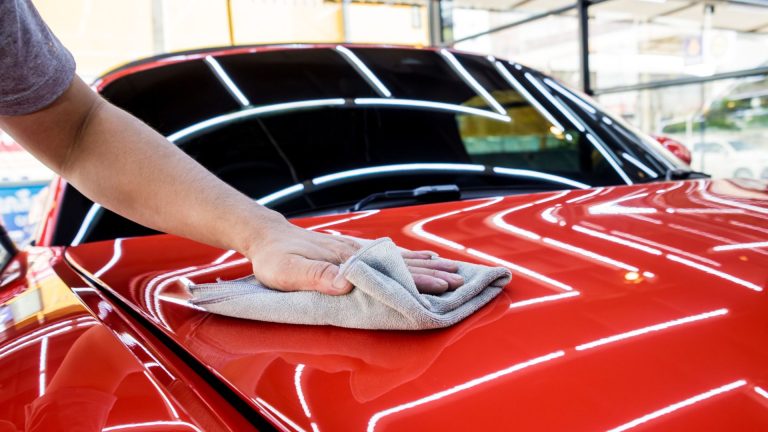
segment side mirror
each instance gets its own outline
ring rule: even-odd
[[[654,137],[663,147],[669,151],[674,155],[685,163],[690,165],[692,161],[692,156],[690,150],[684,145],[678,141],[668,137],[659,135],[655,135]]]

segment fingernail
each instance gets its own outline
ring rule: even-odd
[[[343,273],[340,272],[334,279],[332,283],[332,288],[333,288],[337,291],[341,291],[345,289],[347,285],[347,282],[343,274]]]

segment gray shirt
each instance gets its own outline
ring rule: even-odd
[[[69,87],[75,72],[75,61],[69,52],[52,33],[29,0],[0,0],[0,115],[22,115],[37,111],[51,104]]]

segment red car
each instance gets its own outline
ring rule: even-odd
[[[227,430],[343,431],[422,430],[767,430],[768,422],[768,185],[762,181],[710,180],[692,172],[663,147],[546,76],[517,64],[448,50],[316,45],[234,48],[166,56],[127,66],[105,76],[94,85],[105,97],[146,121],[227,182],[310,230],[368,238],[389,237],[406,248],[435,250],[445,257],[511,268],[514,278],[501,295],[471,317],[451,328],[418,332],[356,330],[324,326],[300,326],[241,320],[209,314],[190,305],[186,285],[248,275],[251,265],[241,256],[168,235],[156,235],[99,207],[62,180],[56,180],[35,246],[18,253],[6,238],[0,241],[0,430],[204,431]]]

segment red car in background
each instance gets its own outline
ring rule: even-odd
[[[448,50],[315,45],[235,48],[170,55],[133,64],[107,74],[93,86],[103,96],[147,122],[228,183],[308,229],[367,238],[387,236],[405,248],[434,250],[445,257],[510,268],[515,276],[502,295],[462,323],[448,329],[422,332],[370,331],[246,321],[208,314],[190,305],[185,285],[248,275],[251,264],[238,255],[146,229],[105,210],[61,180],[56,180],[35,246],[18,253],[6,237],[0,257],[0,430],[59,430],[102,423],[103,430],[283,430],[287,431],[476,430],[759,430],[768,429],[768,195],[764,181],[711,180],[693,172],[660,145],[546,76],[515,63]]]

